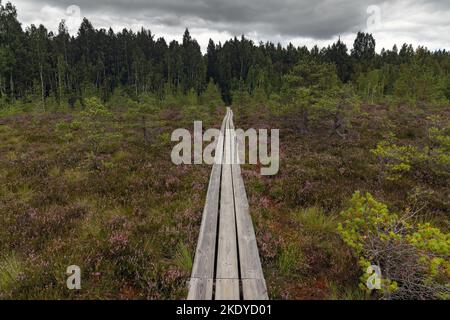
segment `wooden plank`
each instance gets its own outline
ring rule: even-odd
[[[243,299],[246,300],[268,300],[268,295],[267,290],[266,283],[264,279],[242,279],[243,295]]]
[[[242,284],[242,295],[245,300],[268,300],[267,288],[262,269],[252,222],[249,212],[249,207],[240,165],[237,161],[240,146],[234,134],[233,114],[229,107],[220,130],[226,134],[218,139],[215,162],[211,174],[193,268],[188,299],[193,300],[207,299],[228,300],[236,300],[240,298],[240,281]]]
[[[212,298],[213,293],[214,279],[211,277],[210,279],[206,278],[191,278],[190,281],[189,286],[190,286],[187,300],[211,300]]]
[[[189,287],[188,300],[211,300],[213,295],[215,258],[215,253],[217,233],[217,225],[220,191],[220,181],[221,177],[224,141],[223,133],[218,140],[215,155],[215,163],[213,166],[209,183],[198,240]],[[229,113],[228,110],[221,127],[221,132],[225,133],[225,126],[228,120]]]
[[[268,300],[267,289],[261,265],[259,253],[252,221],[249,211],[249,206],[244,183],[241,173],[241,168],[238,160],[240,144],[234,135],[232,137],[234,152],[234,157],[232,167],[232,172],[234,191],[235,209],[237,230],[239,254],[240,271],[242,283],[243,296],[244,300]],[[230,123],[230,127],[234,129],[233,119],[231,115]]]
[[[239,290],[239,279],[216,279],[215,299],[218,300],[239,300],[240,296]]]
[[[232,142],[230,129],[231,111],[228,107],[228,116],[225,128],[226,128],[224,152],[224,157],[225,161],[222,166],[222,175],[220,201],[219,234],[218,242],[216,282],[215,295],[215,300],[237,300],[240,298],[239,293],[239,281],[238,256],[236,234],[236,227],[234,201],[233,187],[232,183],[231,156]]]

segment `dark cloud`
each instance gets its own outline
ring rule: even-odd
[[[65,10],[72,5],[79,6],[82,15],[88,17],[96,27],[111,28],[118,30],[125,28],[137,29],[143,26],[150,29],[159,36],[163,36],[174,39],[180,36],[185,27],[189,27],[204,49],[209,37],[222,41],[231,36],[244,34],[256,40],[301,43],[325,45],[339,36],[350,46],[358,30],[373,32],[377,40],[378,48],[405,43],[422,44],[432,48],[450,48],[450,40],[447,33],[450,28],[450,1],[446,0],[260,0],[101,0],[11,0],[18,6],[20,19],[25,25],[43,23],[54,31],[62,18],[67,19],[71,15]],[[367,21],[371,12],[367,13],[368,6],[376,5],[380,12],[381,23],[373,28],[368,28]],[[75,18],[72,30],[75,34],[79,22]]]
[[[148,18],[169,26],[182,26],[186,23],[186,19],[192,23],[196,21],[199,26],[208,25],[209,28],[220,31],[227,31],[233,34],[256,32],[268,34],[277,34],[295,37],[306,37],[326,39],[336,35],[354,31],[360,29],[364,26],[367,15],[366,10],[367,6],[382,1],[366,0],[318,0],[314,1],[306,0],[191,0],[136,0],[132,1],[108,0],[103,1],[81,0],[65,0],[61,1],[47,0],[46,4],[57,7],[64,8],[74,4],[79,6],[84,14],[91,16],[98,13],[125,16],[141,20]]]

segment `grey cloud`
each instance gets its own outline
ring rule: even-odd
[[[354,35],[357,31],[366,29],[368,16],[367,9],[369,5],[377,5],[382,9],[381,16],[382,22],[379,28],[369,29],[376,36],[378,48],[391,47],[394,43],[401,44],[405,42],[417,45],[422,44],[434,49],[441,48],[450,49],[450,41],[447,30],[450,26],[450,1],[446,0],[261,0],[99,0],[47,0],[43,1],[27,0],[11,0],[19,7],[19,17],[25,26],[31,23],[43,23],[55,30],[60,19],[67,18],[66,8],[73,4],[80,7],[82,15],[88,17],[96,27],[107,28],[111,26],[117,31],[124,27],[136,29],[142,26],[151,29],[156,35],[179,39],[185,27],[189,27],[205,48],[209,37],[222,40],[231,36],[244,34],[255,40],[301,43],[316,43],[324,45],[333,41],[339,36],[349,45],[353,44]],[[77,25],[71,30],[76,33]]]
[[[200,24],[191,27],[206,26],[211,29],[219,31],[227,31],[233,34],[256,32],[272,35],[282,35],[292,37],[308,37],[320,39],[327,39],[336,35],[355,31],[364,28],[367,16],[366,9],[369,5],[383,2],[376,0],[319,0],[315,1],[303,0],[191,0],[139,0],[129,1],[109,0],[105,1],[67,0],[60,1],[52,0],[46,0],[47,4],[62,8],[75,4],[81,8],[83,14],[90,16],[100,13],[122,16],[140,20],[148,19],[154,22],[171,26],[184,26],[187,21]]]

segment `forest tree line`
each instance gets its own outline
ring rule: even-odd
[[[340,40],[325,48],[289,45],[285,47],[269,42],[256,44],[243,36],[220,43],[209,40],[206,54],[202,54],[200,46],[186,29],[181,43],[175,41],[167,42],[163,37],[155,38],[151,31],[143,28],[137,32],[126,29],[116,33],[111,29],[96,29],[88,19],[84,18],[76,36],[70,35],[63,19],[56,33],[49,31],[43,26],[31,25],[24,30],[17,18],[17,11],[12,3],[0,4],[0,104],[5,105],[20,101],[41,101],[44,106],[50,100],[59,105],[73,105],[78,101],[83,105],[84,99],[94,95],[100,97],[104,102],[108,101],[116,89],[120,88],[133,98],[143,94],[150,94],[161,100],[168,95],[189,94],[201,95],[206,89],[210,81],[217,85],[225,102],[230,104],[235,94],[253,95],[256,91],[268,97],[281,94],[296,66],[306,63],[331,65],[339,81],[350,85],[365,100],[373,103],[387,96],[413,103],[447,101],[450,97],[450,55],[446,50],[430,51],[423,47],[414,48],[407,44],[377,53],[375,40],[371,34],[359,32],[351,50]]]

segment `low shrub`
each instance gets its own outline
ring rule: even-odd
[[[341,213],[344,220],[338,227],[339,232],[346,244],[352,248],[355,254],[359,259],[359,264],[364,273],[361,279],[361,288],[367,289],[365,285],[369,279],[370,274],[365,271],[371,266],[379,266],[381,273],[381,290],[376,294],[383,298],[402,299],[448,299],[450,295],[449,279],[450,269],[449,251],[450,247],[450,234],[446,234],[428,224],[414,224],[409,221],[414,217],[415,212],[407,212],[401,215],[390,212],[385,204],[379,202],[369,193],[362,195],[358,191],[352,197],[349,208]]]

